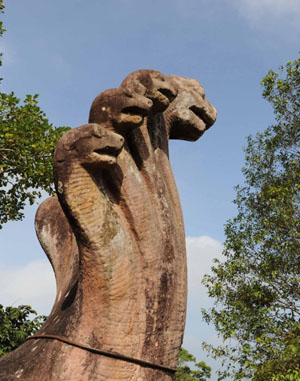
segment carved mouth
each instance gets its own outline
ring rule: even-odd
[[[175,99],[176,95],[170,90],[166,88],[160,88],[157,90],[169,100],[169,102],[171,102]]]
[[[169,105],[175,97],[176,95],[170,90],[166,88],[157,88],[150,93],[145,95],[153,102],[152,111],[157,112],[163,112]]]
[[[210,119],[207,115],[205,111],[201,108],[198,107],[194,105],[188,108],[199,118],[207,125],[211,125],[211,123]]]
[[[94,150],[93,152],[96,153],[100,155],[106,155],[116,157],[118,156],[122,149],[122,147],[120,148],[113,147],[107,146],[106,147],[99,149]]]
[[[146,110],[141,108],[137,106],[129,106],[124,108],[123,108],[121,112],[124,114],[126,114],[132,116],[138,115],[143,117],[147,115],[147,111]]]

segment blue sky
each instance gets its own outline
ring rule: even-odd
[[[1,91],[7,92],[14,91],[21,99],[27,94],[38,93],[41,107],[54,125],[75,127],[87,122],[89,108],[94,97],[103,90],[119,86],[123,78],[132,71],[144,68],[156,69],[166,74],[175,74],[198,79],[203,84],[208,98],[218,110],[218,121],[197,143],[171,141],[170,155],[182,203],[187,239],[190,291],[185,346],[201,359],[201,341],[216,342],[216,334],[201,321],[201,308],[209,303],[199,279],[209,270],[212,258],[221,256],[224,222],[235,214],[233,186],[242,182],[241,170],[244,158],[242,146],[246,144],[246,136],[261,131],[274,122],[271,106],[262,98],[260,81],[270,68],[277,69],[280,65],[299,57],[300,24],[300,0],[97,0],[54,0],[50,1],[32,0],[9,0],[3,19],[7,31],[1,41],[0,50],[4,52]],[[49,313],[55,290],[51,269],[35,237],[33,222],[36,206],[26,208],[26,219],[22,222],[7,224],[0,233],[1,250],[0,257],[0,304],[31,304],[41,313]]]

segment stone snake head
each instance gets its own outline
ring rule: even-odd
[[[140,126],[143,122],[144,118],[150,110],[153,104],[151,100],[132,91],[126,88],[116,88],[107,90],[99,94],[94,100],[91,107],[89,117],[89,123],[105,124],[106,128],[119,133],[124,134],[131,129]]]
[[[171,75],[166,77],[167,81],[177,90],[177,96],[166,112],[167,119],[169,120],[170,125],[170,129],[169,133],[170,139],[180,139],[192,141],[196,140],[209,128],[213,125],[217,116],[216,108],[205,98],[205,92],[201,84],[196,80],[173,75]]]
[[[57,145],[55,153],[54,160],[59,166],[67,162],[70,162],[74,160],[78,161],[83,165],[97,165],[97,167],[106,167],[116,163],[117,157],[123,148],[124,138],[118,134],[106,129],[103,125],[99,125],[94,123],[95,124],[87,124],[73,129],[69,131],[62,137]]]
[[[172,84],[166,80],[166,78],[163,74],[158,71],[154,70],[138,70],[128,75],[122,82],[120,87],[125,89],[129,89],[133,92],[140,95],[144,96],[150,99],[153,104],[151,109],[151,113],[162,112],[166,110],[166,109],[176,96],[176,91]]]

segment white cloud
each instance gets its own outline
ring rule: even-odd
[[[31,305],[40,314],[49,314],[54,302],[56,287],[54,274],[50,264],[45,260],[40,260],[38,261],[33,261],[22,267],[17,268],[9,266],[4,266],[0,265],[0,303],[4,305],[17,306],[22,304]]]
[[[264,22],[269,22],[271,18],[281,22],[288,17],[290,22],[299,20],[295,25],[299,26],[300,8],[300,0],[230,0],[230,4],[236,7],[244,17],[246,17],[249,21],[256,22],[264,20]]]
[[[187,237],[186,242],[187,246],[188,268],[188,278],[189,300],[189,304],[194,304],[209,298],[206,295],[206,291],[204,287],[201,283],[201,281],[204,275],[211,272],[211,268],[213,265],[213,259],[216,258],[220,260],[223,258],[222,253],[223,246],[220,242],[208,236],[201,236],[199,237]]]
[[[212,325],[208,325],[202,319],[201,308],[209,308],[213,301],[206,295],[206,288],[202,285],[201,281],[204,275],[211,273],[211,268],[213,265],[213,259],[216,258],[221,261],[225,258],[222,254],[223,246],[220,242],[208,236],[201,236],[199,237],[187,237],[186,242],[187,246],[188,268],[188,298],[187,321],[183,345],[191,353],[196,357],[198,361],[204,361],[213,368],[212,375],[212,380],[218,380],[215,371],[221,367],[221,360],[215,360],[207,356],[207,354],[202,348],[202,341],[215,345],[219,345],[221,341],[218,337]]]
[[[263,12],[268,13],[274,15],[292,14],[300,12],[300,4],[299,0],[235,0],[236,5],[243,11],[258,12],[261,16]]]

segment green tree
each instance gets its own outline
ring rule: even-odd
[[[293,329],[291,331],[287,332],[282,342],[282,350],[277,356],[272,359],[266,361],[262,364],[258,366],[256,370],[254,375],[253,380],[258,381],[273,380],[271,381],[289,380],[293,381],[300,380],[300,350],[299,352],[300,344],[300,324]]]
[[[214,324],[224,343],[217,348],[204,343],[206,349],[215,357],[223,358],[224,369],[219,372],[219,380],[232,375],[234,379],[281,380],[299,380],[299,364],[300,342],[299,338],[300,296],[300,228],[299,211],[300,189],[300,153],[299,149],[300,119],[300,59],[282,66],[278,73],[271,70],[262,81],[264,98],[271,103],[275,114],[276,123],[254,137],[248,137],[248,144],[245,150],[245,165],[243,169],[246,184],[236,187],[237,195],[235,201],[238,212],[237,216],[227,223],[225,229],[226,238],[224,253],[226,260],[222,263],[216,261],[211,275],[205,275],[204,282],[210,296],[215,299],[215,306],[207,311],[203,310],[205,321]]]
[[[13,93],[7,94],[0,92],[0,229],[5,222],[12,220],[19,220],[24,217],[23,210],[27,202],[33,204],[36,198],[41,196],[41,190],[44,190],[50,194],[54,193],[52,174],[52,158],[56,143],[62,134],[70,128],[64,127],[55,128],[50,124],[45,115],[38,106],[37,99],[39,95],[27,95],[25,99],[22,103]],[[0,13],[3,13],[4,7],[3,0],[0,0]],[[0,38],[4,31],[2,22],[0,22]],[[2,65],[1,54],[0,55],[0,66]]]
[[[30,306],[22,305],[18,307],[8,307],[4,308],[0,303],[0,357],[15,349],[24,342],[27,337],[31,335],[39,329],[45,320],[46,316],[38,316],[33,319],[30,319],[30,315],[36,315],[37,313]]]
[[[180,381],[192,381],[201,380],[203,381],[209,379],[211,374],[211,367],[207,366],[205,362],[196,362],[196,358],[185,349],[181,348],[178,359],[177,366],[177,371],[175,375],[175,380]],[[191,369],[190,366],[198,369]]]

